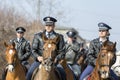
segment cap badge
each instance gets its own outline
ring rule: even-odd
[[[50,21],[50,18],[47,18],[47,21]]]

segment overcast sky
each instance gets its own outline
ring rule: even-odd
[[[54,13],[56,13],[62,11],[62,17],[59,16],[59,17],[54,14],[51,13],[50,15],[58,19],[57,25],[65,26],[68,27],[72,27],[78,30],[79,34],[84,38],[90,40],[91,40],[98,37],[98,28],[97,24],[100,22],[104,22],[112,27],[112,30],[110,30],[111,35],[110,37],[111,41],[116,41],[117,43],[117,49],[120,50],[120,8],[120,0],[61,0],[50,0],[53,1],[58,1],[53,9]],[[31,15],[31,19],[33,17],[35,17],[35,13],[33,9],[34,6],[32,4],[31,0],[27,0],[29,3],[28,5],[25,0],[0,0],[2,3],[3,4],[8,4],[16,7],[21,12],[27,12]],[[44,0],[43,3],[44,1],[46,2],[41,4],[46,6],[46,8],[44,6],[42,7],[41,11],[42,11],[41,15],[41,19],[42,18],[46,16],[49,15],[49,11],[48,13],[47,10],[42,10],[42,9],[50,9],[47,6],[47,2],[45,1],[51,1],[49,0]],[[33,6],[32,7],[31,6],[29,5],[30,3]],[[21,7],[22,5],[22,9]]]

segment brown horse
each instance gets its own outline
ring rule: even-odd
[[[112,44],[108,44],[108,42],[105,42],[102,47],[99,53],[98,57],[96,61],[96,65],[92,73],[90,78],[87,80],[112,80],[114,79],[110,76],[110,72],[111,66],[112,66],[114,62],[113,62],[116,57],[115,54],[116,41],[115,43],[111,45]]]
[[[35,74],[34,73],[31,80],[61,80],[57,73],[54,63],[55,58],[57,55],[57,45],[56,45],[59,39],[59,36],[55,37],[57,38],[51,39],[47,39],[44,35],[43,38],[44,44],[43,49],[43,53],[42,57],[43,55],[43,60],[38,69],[34,72]]]
[[[18,55],[16,50],[15,47],[15,43],[10,44],[8,45],[5,41],[4,45],[6,46],[5,56],[6,54],[7,68],[6,79],[4,80],[26,80],[25,75],[25,70],[20,62],[19,58],[18,60]]]
[[[85,60],[87,55],[88,51],[84,49],[83,54],[82,55],[78,57],[77,64],[81,66],[81,71],[82,73],[87,66],[87,64]]]
[[[66,60],[64,59],[62,59],[59,63],[61,64],[65,71],[66,75],[66,80],[74,80],[75,78],[73,77],[75,77],[72,71],[68,65],[67,64]]]

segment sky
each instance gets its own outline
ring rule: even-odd
[[[107,24],[112,27],[112,30],[110,30],[110,35],[111,33],[110,40],[114,42],[116,41],[117,43],[117,50],[120,50],[120,31],[120,0],[61,0],[45,0],[40,4],[42,4],[40,16],[41,16],[41,19],[46,16],[49,15],[50,15],[58,19],[57,25],[61,25],[62,26],[74,28],[78,30],[80,36],[88,40],[91,40],[98,37],[98,24],[99,22],[103,22]],[[0,0],[1,3],[2,1],[2,4],[6,4],[12,6],[13,6],[22,13],[27,13],[29,14],[26,14],[31,16],[31,19],[36,17],[36,9],[33,0]],[[48,1],[53,1],[53,6],[51,10],[52,13],[49,12],[50,9],[48,5],[50,2]],[[59,16],[57,15],[58,13],[59,15]]]

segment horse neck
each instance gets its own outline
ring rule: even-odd
[[[90,80],[100,80],[100,77],[98,73],[98,68],[97,70],[96,66],[91,74],[91,76]]]
[[[96,61],[96,65],[92,73],[91,72],[91,76],[90,80],[101,80],[100,77],[99,72],[98,74],[99,69],[98,58]]]
[[[18,68],[22,69],[23,67],[23,66],[18,58],[17,59],[15,63],[15,69],[20,69]]]

